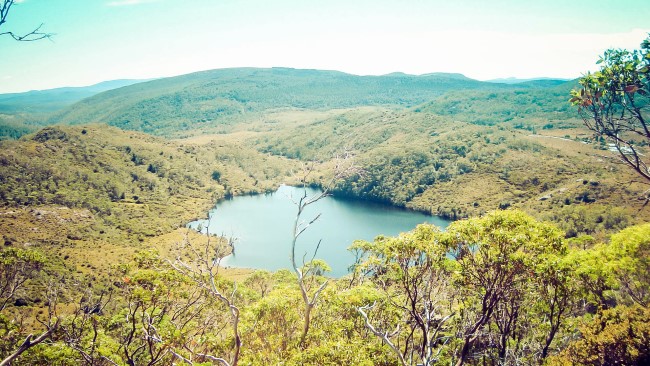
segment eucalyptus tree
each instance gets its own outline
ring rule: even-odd
[[[577,107],[586,127],[592,131],[599,137],[603,137],[610,142],[619,155],[622,162],[634,169],[645,181],[650,181],[650,169],[647,154],[642,147],[650,144],[650,122],[648,118],[648,109],[650,105],[650,36],[642,42],[640,49],[631,51],[616,49],[607,50],[599,60],[600,70],[594,73],[588,73],[579,80],[580,88],[571,91],[571,103]]]
[[[547,300],[540,294],[539,287],[556,286],[551,279],[545,280],[539,275],[544,272],[540,267],[548,266],[547,260],[564,255],[566,250],[562,232],[553,226],[538,222],[523,212],[509,210],[492,212],[482,217],[454,222],[447,229],[445,241],[453,257],[454,275],[452,283],[459,295],[459,302],[456,333],[461,342],[456,355],[456,365],[460,366],[479,355],[491,358],[500,363],[509,362],[508,357],[516,357],[511,351],[517,350],[521,340],[530,336],[523,325],[527,320],[526,313],[532,309],[525,308],[528,303]],[[551,331],[546,342],[551,343],[555,334]],[[567,281],[570,277],[560,277],[552,280]],[[494,342],[496,347],[486,346]],[[496,342],[488,341],[494,337]],[[554,324],[551,329],[558,328]],[[493,355],[495,347],[497,354]]]
[[[357,311],[364,320],[366,328],[392,350],[401,365],[431,365],[439,363],[462,365],[488,360],[492,363],[538,363],[548,356],[555,338],[573,308],[575,291],[571,285],[573,268],[565,259],[567,251],[562,232],[553,226],[538,222],[520,211],[493,211],[483,217],[458,221],[451,224],[444,233],[429,225],[420,225],[413,231],[394,238],[378,237],[373,243],[358,241],[353,246],[360,258],[355,269],[359,281],[370,281],[386,293],[384,301],[358,307]],[[376,307],[389,307],[401,314],[400,318],[371,320],[369,316]]]
[[[445,355],[446,345],[453,339],[448,322],[455,314],[455,299],[450,289],[450,260],[447,256],[447,248],[440,243],[441,233],[435,226],[422,224],[417,227],[411,232],[394,237],[379,236],[373,242],[357,241],[350,248],[357,252],[359,260],[354,267],[355,275],[370,281],[383,291],[385,295],[382,301],[357,307],[358,312],[364,320],[366,328],[375,336],[382,340],[393,352],[401,365],[434,365]],[[402,316],[392,319],[380,319],[373,322],[369,317],[369,312],[378,307],[390,307],[399,312]]]
[[[237,283],[228,284],[219,273],[221,266],[221,260],[230,253],[234,245],[232,240],[219,237],[216,243],[208,230],[204,245],[193,243],[186,237],[179,247],[180,253],[174,261],[167,261],[173,269],[182,274],[194,284],[203,290],[204,294],[222,304],[230,316],[229,320],[232,333],[232,340],[224,343],[231,344],[229,360],[223,357],[210,355],[206,352],[192,352],[192,355],[202,359],[214,361],[226,366],[236,366],[239,362],[243,342],[240,327],[240,309],[236,302]],[[214,318],[213,331],[220,329],[221,322]],[[191,360],[178,354],[174,354],[186,363],[193,364]],[[190,259],[183,259],[183,253]],[[207,227],[209,228],[209,221]]]
[[[297,283],[304,303],[303,326],[299,342],[299,346],[304,346],[311,325],[311,314],[321,294],[328,284],[328,280],[322,280],[316,286],[312,286],[316,276],[331,269],[324,261],[316,259],[317,253],[321,243],[320,239],[310,260],[306,262],[306,254],[300,263],[296,255],[299,239],[306,230],[320,218],[320,213],[306,220],[304,219],[305,209],[329,195],[332,188],[338,181],[354,174],[363,173],[355,166],[353,154],[346,149],[342,154],[335,156],[332,160],[332,175],[326,184],[321,184],[321,191],[311,195],[307,192],[308,183],[315,168],[313,162],[303,165],[303,169],[298,179],[299,183],[304,189],[302,194],[298,197],[289,197],[297,210],[292,228],[292,237],[290,249],[290,262],[297,279]]]

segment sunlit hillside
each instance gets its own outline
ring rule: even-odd
[[[569,366],[650,365],[650,9],[646,0],[573,2],[395,1],[197,1],[133,0],[67,1],[0,0],[0,366],[308,365],[409,366]]]

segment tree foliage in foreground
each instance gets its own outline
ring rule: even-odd
[[[650,36],[643,41],[639,50],[632,51],[611,49],[606,51],[597,63],[601,65],[600,70],[594,73],[588,73],[579,80],[581,88],[572,91],[570,101],[577,106],[583,118],[585,125],[597,135],[606,138],[612,145],[618,153],[623,162],[634,169],[644,179],[650,181],[650,167],[643,147],[650,143],[650,122],[648,118],[648,114],[650,91]]]
[[[380,236],[372,242],[357,241],[352,248],[359,258],[352,273],[340,279],[330,279],[311,311],[310,332],[304,333],[305,306],[294,274],[287,270],[253,273],[248,279],[235,281],[225,278],[211,260],[200,262],[212,269],[208,272],[199,270],[201,264],[190,259],[199,254],[203,259],[222,255],[216,239],[211,246],[180,255],[184,269],[152,252],[141,251],[130,264],[115,267],[109,280],[86,288],[64,269],[53,267],[47,258],[35,252],[4,248],[0,265],[3,274],[11,272],[26,279],[16,293],[2,293],[8,305],[0,313],[0,350],[2,359],[19,352],[12,365],[102,365],[165,364],[218,365],[276,364],[295,365],[350,364],[361,365],[505,364],[604,365],[619,362],[630,365],[644,365],[650,354],[647,346],[649,281],[647,255],[650,242],[650,225],[633,226],[613,236],[609,242],[597,244],[587,249],[569,247],[562,231],[516,210],[494,211],[482,217],[454,222],[445,232],[427,224],[395,237]],[[59,279],[41,292],[48,305],[19,306],[13,303],[22,291],[47,280],[43,274]],[[24,346],[29,334],[43,335],[39,344]],[[308,285],[319,286],[326,278],[314,274]],[[215,296],[215,288],[225,300]]]

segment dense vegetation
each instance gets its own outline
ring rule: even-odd
[[[454,92],[446,94],[442,97],[425,104],[416,110],[421,111],[427,111],[442,115],[446,115],[465,122],[482,125],[493,125],[506,123],[516,128],[533,130],[558,129],[575,127],[575,123],[571,123],[575,118],[575,112],[566,101],[567,90],[575,84],[572,82],[566,82],[556,85],[551,84],[545,87],[532,88],[503,91]]]
[[[52,337],[24,354],[18,364],[43,365],[86,364],[90,365],[174,363],[207,364],[230,362],[240,364],[306,364],[410,365],[418,363],[493,364],[537,363],[560,364],[645,364],[648,360],[648,326],[650,225],[631,227],[613,236],[609,244],[597,244],[586,250],[568,245],[561,230],[539,222],[518,211],[498,211],[477,219],[457,221],[444,233],[426,224],[395,238],[379,237],[373,242],[357,242],[352,247],[360,256],[353,276],[329,281],[306,269],[308,290],[311,294],[322,281],[328,282],[310,318],[310,332],[302,341],[302,299],[293,273],[285,271],[270,273],[259,270],[236,284],[222,277],[209,261],[201,261],[202,246],[188,241],[176,261],[146,250],[136,255],[132,261],[116,267],[105,281],[85,290],[79,289],[79,278],[52,269],[52,264],[34,249],[7,249],[2,252],[2,272],[29,276],[29,281],[12,293],[2,292],[6,314],[2,324],[3,348],[7,353],[34,325],[12,322],[7,316],[22,308],[22,302],[15,300],[15,306],[5,306],[31,284],[48,283],[45,300],[40,300],[31,313],[51,330]],[[226,253],[218,250],[209,256]]]
[[[307,160],[328,161],[337,151],[352,150],[362,173],[337,182],[333,189],[335,195],[385,202],[455,219],[481,214],[499,208],[517,207],[537,216],[559,222],[571,237],[581,233],[593,234],[624,228],[644,203],[638,200],[643,191],[642,186],[620,186],[616,175],[633,177],[622,167],[595,159],[594,155],[614,155],[602,149],[600,142],[587,143],[562,138],[534,135],[504,123],[493,126],[476,125],[431,113],[377,108],[360,108],[313,117],[306,113],[276,115],[273,123],[253,123],[250,128],[257,132],[245,140],[247,144],[263,152]],[[315,185],[327,182],[327,162],[321,177],[314,176]],[[529,122],[542,117],[543,113],[530,116]],[[568,130],[546,129],[564,135]],[[582,220],[566,220],[573,215],[581,216]],[[586,210],[590,215],[577,214]],[[292,122],[293,114],[299,122]]]
[[[0,153],[0,198],[4,206],[12,211],[11,221],[39,206],[65,207],[84,212],[94,223],[85,227],[82,232],[71,232],[64,236],[53,232],[53,237],[82,239],[99,238],[110,241],[133,240],[166,233],[205,213],[216,200],[230,195],[263,192],[274,188],[282,179],[290,174],[292,163],[286,159],[263,156],[253,150],[232,147],[226,144],[197,146],[160,140],[146,135],[125,132],[104,126],[88,126],[83,128],[57,127],[46,128],[20,141],[4,141]],[[19,227],[13,232],[3,231],[5,240],[26,242],[29,235],[20,234]],[[7,219],[0,217],[3,227]]]
[[[283,69],[234,69],[210,71],[137,84],[95,95],[48,119],[77,126],[52,125],[13,141],[0,141],[0,355],[13,365],[294,364],[414,365],[455,364],[641,365],[650,362],[650,311],[650,229],[646,186],[635,182],[633,172],[612,161],[619,156],[603,138],[590,135],[572,114],[567,100],[572,83],[541,81],[512,85],[484,83],[449,74],[360,77],[335,72]],[[186,222],[203,215],[217,199],[272,190],[283,182],[321,186],[340,196],[383,202],[457,219],[445,232],[425,224],[397,237],[378,236],[373,242],[356,241],[350,248],[358,258],[349,275],[337,279],[327,278],[328,265],[317,259],[276,272],[223,269],[218,263],[233,247],[229,238],[201,235],[183,228]],[[3,114],[5,136],[16,137],[32,131],[27,114]],[[340,175],[340,156],[353,168]],[[648,153],[646,144],[632,144],[643,157]],[[177,141],[144,134],[189,137]]]
[[[0,94],[0,139],[16,139],[22,136],[35,131],[46,124],[51,113],[62,110],[83,99],[104,91],[118,88],[140,82],[136,80],[113,80],[85,87],[68,87],[45,90],[37,90],[21,93]]]
[[[0,139],[17,139],[31,132],[34,132],[35,128],[31,126],[24,124],[21,120],[20,122],[13,120],[14,118],[11,119],[14,121],[7,121],[3,119],[0,119]]]
[[[16,113],[20,112],[37,113],[57,111],[69,106],[83,99],[108,90],[115,89],[141,82],[141,80],[113,80],[85,87],[67,87],[44,90],[37,90],[21,93],[0,94],[0,113]]]

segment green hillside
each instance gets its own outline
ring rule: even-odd
[[[355,153],[355,161],[363,173],[338,182],[333,194],[402,206],[454,219],[479,215],[494,209],[516,207],[538,217],[555,221],[573,236],[582,233],[603,235],[607,231],[625,226],[648,215],[642,207],[643,184],[622,186],[618,183],[623,176],[632,181],[634,176],[625,168],[593,157],[614,154],[602,150],[601,144],[560,137],[567,133],[576,134],[576,130],[542,129],[547,122],[541,112],[521,120],[539,126],[541,136],[507,123],[498,123],[493,126],[472,123],[416,109],[396,110],[379,107],[364,107],[330,113],[324,116],[312,117],[308,111],[268,115],[266,121],[250,123],[244,143],[262,152],[310,161],[324,161],[322,177],[314,177],[316,185],[328,182],[327,163],[336,153],[347,150]],[[566,219],[579,214],[583,216],[579,220]],[[565,120],[566,124],[577,125],[576,120]]]
[[[381,365],[416,364],[433,358],[446,364],[578,364],[594,354],[606,355],[623,346],[630,351],[612,358],[626,364],[645,364],[648,334],[648,227],[647,190],[624,165],[613,163],[616,154],[586,132],[565,101],[572,83],[534,82],[509,85],[483,83],[453,75],[358,77],[335,72],[281,69],[238,69],[212,71],[153,81],[101,93],[80,102],[56,117],[72,125],[98,119],[131,131],[104,124],[50,126],[14,141],[0,141],[0,282],[20,281],[15,290],[0,291],[0,350],[5,356],[31,333],[53,332],[47,341],[23,354],[17,364],[33,365],[70,364],[205,364],[223,357],[238,364],[322,365],[327,364]],[[317,259],[276,273],[219,267],[219,260],[232,251],[232,238],[206,237],[184,228],[185,223],[204,215],[218,198],[271,191],[282,183],[327,186],[335,196],[386,203],[455,219],[445,233],[427,224],[393,238],[379,236],[372,242],[355,241],[351,249],[358,259],[353,273],[341,279],[327,278],[328,265]],[[356,173],[334,179],[337,154],[351,153]],[[313,167],[306,181],[298,182],[305,165]],[[396,352],[388,342],[401,344]],[[18,122],[16,114],[3,117]]]
[[[469,123],[483,125],[493,125],[506,122],[510,125],[517,128],[534,129],[573,128],[581,125],[581,122],[576,123],[576,112],[567,101],[568,92],[578,84],[574,81],[556,83],[540,81],[513,85],[520,86],[528,84],[535,87],[503,91],[454,91],[446,94],[417,108],[418,111],[424,111],[446,116]]]
[[[142,134],[122,131],[102,124],[82,127],[50,127],[16,141],[0,141],[0,201],[2,210],[29,209],[42,206],[84,210],[95,219],[95,224],[85,227],[83,231],[71,235],[80,239],[97,238],[111,242],[130,241],[167,233],[197,217],[203,216],[216,200],[225,196],[261,192],[273,189],[289,174],[292,163],[286,159],[264,156],[254,150],[228,144],[198,146],[167,141]],[[19,232],[2,232],[13,237],[12,241],[29,242],[29,235],[20,234],[20,227],[15,227]],[[65,241],[67,234],[58,238]],[[56,233],[49,233],[53,237],[57,237]]]
[[[317,109],[330,109],[382,105],[409,107],[429,101],[449,91],[485,89],[513,89],[510,85],[479,82],[457,74],[429,74],[417,76],[402,74],[391,74],[383,76],[358,76],[332,71],[308,70],[277,68],[265,69],[243,68],[213,70],[156,80],[102,93],[82,101],[49,119],[49,123],[79,124],[99,122],[131,130],[137,130],[158,135],[176,136],[190,130],[223,131],[229,125],[256,117],[262,112],[280,108]],[[525,89],[538,87],[533,84],[525,84],[517,87]]]

